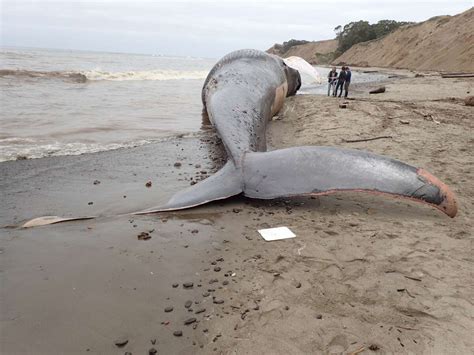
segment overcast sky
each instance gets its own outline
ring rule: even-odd
[[[472,7],[472,0],[401,0],[393,1],[373,0],[278,1],[237,1],[233,0],[207,1],[107,0],[29,0],[1,0],[1,46],[17,46],[158,54],[186,56],[217,57],[236,49],[245,48],[267,49],[276,42],[280,43],[289,39],[321,40],[334,38],[334,28],[352,21],[367,20],[371,23],[384,19],[411,21],[422,21],[434,16],[447,14],[452,15],[462,12]]]

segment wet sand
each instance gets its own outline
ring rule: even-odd
[[[213,132],[137,148],[71,157],[62,157],[1,163],[0,178],[2,205],[0,210],[1,256],[1,353],[119,353],[146,353],[153,347],[160,353],[286,354],[321,353],[469,353],[472,348],[472,213],[474,197],[473,173],[472,107],[464,106],[462,99],[473,89],[473,79],[445,79],[435,76],[413,78],[413,72],[398,72],[406,77],[386,83],[387,91],[381,95],[367,95],[369,87],[355,87],[345,109],[339,107],[342,99],[305,95],[288,99],[281,114],[270,124],[268,138],[271,148],[305,145],[335,145],[378,152],[425,168],[450,185],[458,197],[459,215],[453,220],[431,208],[416,203],[363,194],[339,194],[325,197],[258,201],[239,197],[186,211],[145,216],[123,214],[160,204],[176,191],[190,184],[190,177],[206,176],[222,164],[222,155]],[[73,215],[102,215],[96,220],[67,223],[24,230],[11,227],[31,218],[44,214]],[[257,229],[285,225],[296,233],[296,239],[265,243],[257,233]],[[358,143],[347,143],[343,141],[379,136],[393,137]],[[148,232],[152,239],[138,240],[138,234]],[[121,348],[113,343],[120,339],[129,341]],[[193,282],[193,288],[183,288],[185,282]],[[173,331],[182,331],[182,337],[174,336]]]

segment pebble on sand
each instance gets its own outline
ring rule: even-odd
[[[152,182],[151,181],[148,181],[148,183],[147,181],[145,185],[148,189],[149,188],[152,186]]]
[[[172,306],[168,306],[166,307],[165,307],[164,311],[168,313],[173,311],[174,308]]]
[[[174,288],[176,288],[180,285],[177,283],[173,283],[172,286]]]
[[[128,339],[123,337],[121,337],[114,341],[114,343],[117,347],[121,347],[125,346],[128,342]]]
[[[189,300],[185,302],[185,308],[190,308],[192,304],[192,302],[193,301]]]
[[[146,240],[151,239],[151,237],[149,233],[147,232],[141,232],[141,233],[137,235],[137,239],[140,240]]]
[[[183,334],[183,332],[181,330],[177,330],[173,332],[173,335],[177,337],[181,337]]]
[[[196,322],[196,318],[192,317],[190,318],[189,318],[184,321],[184,325],[189,325]]]
[[[174,167],[181,167],[182,164],[179,162],[175,162],[174,165]]]
[[[183,282],[183,287],[186,288],[193,288],[194,285],[193,282],[185,282],[184,284]]]
[[[153,355],[157,354],[158,351],[154,348],[151,348],[149,351],[149,355]]]

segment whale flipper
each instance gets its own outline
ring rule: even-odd
[[[136,215],[184,209],[193,207],[217,200],[225,199],[239,194],[243,191],[242,180],[242,173],[240,169],[236,168],[232,161],[228,161],[221,170],[208,178],[192,186],[173,195],[166,205],[155,207],[143,211],[132,213]]]
[[[253,198],[265,199],[301,195],[323,195],[343,191],[363,191],[388,194],[430,204],[453,218],[457,212],[456,200],[452,191],[443,183],[425,170],[416,168],[396,160],[364,151],[326,147],[307,146],[284,149],[267,152],[246,154],[243,166],[245,187],[244,195]]]

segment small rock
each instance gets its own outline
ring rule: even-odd
[[[199,164],[195,164],[195,168],[201,168],[201,165]]]
[[[93,205],[93,202],[88,202],[88,205]]]
[[[174,167],[181,167],[182,164],[179,162],[175,162],[174,165]]]
[[[222,269],[218,266],[214,267],[214,269],[215,272],[220,272],[221,270]]]
[[[151,181],[148,181],[148,183],[147,181],[145,185],[148,189],[149,188],[152,186],[152,182]]]
[[[177,330],[173,332],[173,335],[177,337],[181,337],[183,334],[183,332],[181,330]]]
[[[339,108],[347,108],[347,104],[339,104]]]
[[[196,234],[200,231],[197,229],[195,229],[191,231],[192,234]]]
[[[317,320],[318,319],[322,319],[322,315],[321,314],[317,314],[319,315],[316,315]]]
[[[239,213],[243,210],[239,208],[238,208],[234,208],[232,211],[235,213]]]
[[[101,182],[98,180],[94,180],[93,184],[96,185],[100,184]]]
[[[177,283],[173,283],[172,286],[174,288],[176,288],[180,285]]]
[[[207,310],[205,308],[201,308],[197,310],[196,309],[195,314],[199,314],[204,312]]]
[[[210,296],[210,293],[209,292],[205,292],[201,295],[204,297],[206,297]]]
[[[301,282],[296,282],[295,285],[296,288],[301,288],[302,285]]]
[[[168,313],[173,311],[174,308],[172,306],[168,306],[164,308],[164,311]]]
[[[474,96],[469,96],[465,98],[464,102],[466,106],[474,106]]]
[[[369,347],[369,350],[374,351],[375,351],[379,350],[379,346],[375,344],[371,344]]]
[[[214,299],[213,302],[215,304],[223,304],[224,302],[224,300],[222,299]]]
[[[410,122],[405,120],[400,120],[400,123],[403,124],[407,125],[411,123]]]
[[[190,308],[192,304],[192,302],[193,301],[189,300],[185,302],[185,308]]]
[[[420,73],[416,73],[415,76],[415,78],[422,77],[424,77],[424,75]]]
[[[149,355],[153,355],[157,354],[158,351],[154,348],[151,348],[149,351]]]
[[[192,317],[190,318],[189,318],[184,321],[184,325],[189,325],[196,322],[196,318]]]
[[[155,345],[156,343],[156,339],[152,339],[151,341],[152,345]]]
[[[285,306],[284,308],[285,310],[289,310],[289,306]]]
[[[192,288],[193,288],[194,285],[193,282],[185,282],[184,284],[183,282],[183,287],[187,289]]]
[[[229,281],[228,280],[224,280],[222,284],[224,285],[228,285],[229,283]]]
[[[138,234],[137,239],[140,240],[146,240],[151,239],[151,237],[149,233],[147,232],[140,232],[142,233]]]
[[[125,346],[128,342],[128,339],[123,337],[121,337],[114,341],[114,343],[117,347],[121,347]]]

